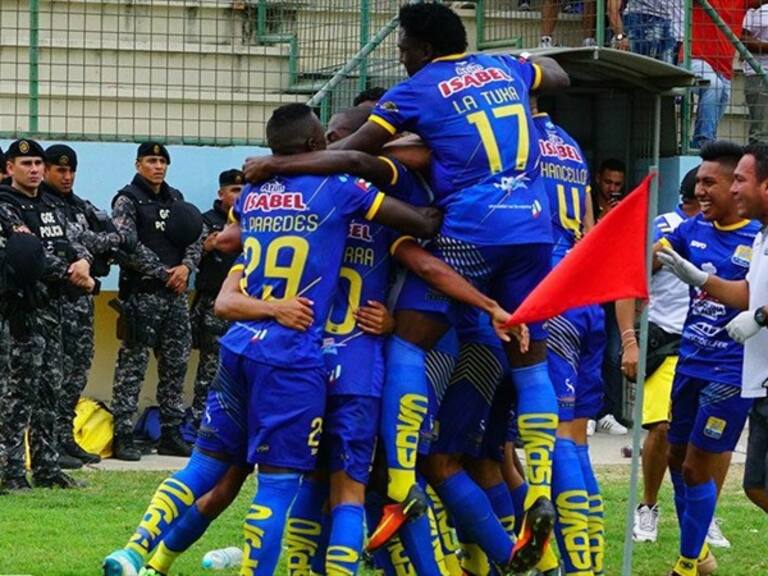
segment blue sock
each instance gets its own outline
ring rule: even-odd
[[[163,481],[157,489],[139,525],[125,547],[138,553],[144,561],[155,547],[168,533],[177,520],[184,515],[196,500],[213,488],[230,467],[228,463],[194,451],[185,468]]]
[[[420,576],[440,576],[441,572],[436,560],[429,518],[426,513],[420,517],[406,522],[400,529],[398,533],[414,571]]]
[[[321,526],[321,533],[319,541],[317,543],[317,549],[311,560],[311,573],[317,575],[324,575],[326,572],[326,556],[331,530],[331,514],[324,510],[322,515]]]
[[[683,478],[682,471],[675,471],[670,468],[670,474],[674,492],[674,501],[677,514],[679,528],[682,530],[683,523],[683,519],[685,515],[686,507],[686,494],[687,488]]]
[[[601,576],[604,572],[605,531],[604,518],[604,504],[600,488],[591,463],[588,445],[577,445],[577,452],[582,475],[589,500],[589,509],[588,526],[590,542],[590,548],[592,559],[592,569],[595,576]]]
[[[526,456],[526,476],[529,486],[525,504],[526,511],[541,496],[551,499],[552,454],[554,450],[555,436],[558,424],[558,407],[554,388],[550,379],[547,363],[542,362],[528,367],[511,369],[510,373],[515,387],[518,400],[518,424],[519,434],[523,442]]]
[[[507,533],[513,540],[516,538],[515,525],[516,522],[515,509],[511,494],[505,482],[502,482],[485,490],[485,493],[491,505],[492,509]]]
[[[513,547],[513,542],[498,520],[485,493],[473,482],[466,472],[461,471],[434,488],[456,522],[469,537],[480,545],[487,555],[490,561],[499,564],[504,564],[509,561]]]
[[[243,529],[245,538],[244,555],[241,567],[241,575],[248,576],[255,574],[274,574],[280,554],[284,528],[287,513],[300,487],[301,475],[297,473],[276,474],[258,473],[258,488],[246,517]]]
[[[210,524],[211,520],[202,514],[196,506],[191,506],[176,524],[169,534],[163,541],[168,549],[177,552],[181,552],[185,551],[195,543],[205,532]]]
[[[528,484],[524,481],[521,485],[511,491],[511,497],[513,502],[515,515],[515,533],[519,534],[525,514],[525,509],[524,505],[528,489]]]
[[[686,494],[685,498],[686,504],[681,531],[680,553],[683,557],[693,559],[698,558],[705,540],[711,522],[714,515],[717,499],[717,490],[714,482],[711,478],[708,482],[694,486],[686,485]]]
[[[427,382],[425,367],[425,352],[420,348],[394,336],[389,338],[386,351],[386,374],[381,407],[380,436],[384,446],[389,475],[388,488],[388,496],[398,502],[404,501],[411,486],[416,483],[415,468],[420,428],[428,409]]]
[[[333,509],[331,515],[331,530],[326,555],[326,574],[356,574],[359,566],[362,551],[364,536],[364,506],[352,504],[340,504]]]
[[[555,446],[555,455],[553,463],[552,492],[557,514],[555,526],[555,534],[566,574],[591,574],[592,562],[590,551],[589,527],[588,523],[589,511],[589,500],[582,473],[575,442],[571,439],[557,438]]]
[[[322,525],[323,507],[328,497],[329,487],[327,483],[313,480],[305,477],[302,481],[295,499],[291,507],[285,530],[286,561],[288,573],[309,573],[311,561],[317,553],[319,543],[322,538]]]

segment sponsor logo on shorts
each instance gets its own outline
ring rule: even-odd
[[[703,432],[706,437],[717,440],[721,438],[723,434],[727,424],[725,420],[711,416],[707,420]]]

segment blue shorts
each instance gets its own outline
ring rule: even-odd
[[[481,246],[443,236],[439,236],[426,247],[434,255],[448,264],[480,290],[496,300],[505,310],[514,311],[548,273],[551,267],[551,244],[526,244],[491,246]],[[462,305],[433,289],[419,277],[409,272],[402,287],[395,309],[408,309],[436,314],[445,322],[456,325],[460,319]],[[547,336],[542,323],[530,323],[529,328],[532,340],[543,340]]]
[[[438,411],[436,439],[432,442],[431,453],[444,454],[463,454],[475,457],[480,455],[483,439],[485,435],[489,415],[496,390],[506,369],[506,358],[501,348],[475,343],[461,344],[457,362],[449,386]]]
[[[428,413],[422,424],[420,431],[418,454],[427,455],[431,452],[431,445],[435,437],[435,422],[437,417],[438,409],[446,393],[456,362],[458,354],[458,343],[456,339],[455,331],[451,329],[438,343],[436,347],[426,355],[425,364],[428,383]]]
[[[735,448],[744,427],[753,400],[741,398],[741,387],[690,377],[679,373],[675,375],[672,394],[672,414],[668,437],[669,443],[680,445],[690,443],[702,450],[712,453],[730,452]]]
[[[384,351],[385,338],[373,336],[365,334],[355,338],[340,338],[326,333],[323,345],[323,357],[330,374],[328,395],[347,395],[381,397],[385,371]]]
[[[328,398],[325,417],[320,460],[321,466],[326,468],[331,472],[343,471],[352,479],[363,484],[367,484],[372,466],[376,445],[380,415],[380,405],[381,401],[379,397],[348,395],[335,395]]]
[[[601,409],[603,398],[602,366],[605,350],[605,332],[604,311],[598,304],[569,310],[558,316],[547,321],[548,338],[547,342],[548,350],[547,359],[549,372],[558,400],[560,421],[570,421],[580,418],[595,418]]]
[[[247,465],[247,453],[248,437],[247,422],[248,388],[247,380],[243,377],[245,364],[251,361],[222,347],[220,351],[220,359],[217,372],[208,390],[205,409],[198,431],[195,446],[203,451],[227,455],[233,464],[243,466]]]
[[[314,471],[322,432],[328,382],[328,373],[324,367],[306,368],[284,368],[253,362],[247,369],[250,386],[248,420],[248,463],[259,464],[305,471]]]

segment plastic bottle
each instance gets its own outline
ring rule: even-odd
[[[202,561],[202,568],[218,570],[234,567],[239,567],[242,561],[242,549],[238,547],[228,547],[226,548],[213,550],[206,553]]]

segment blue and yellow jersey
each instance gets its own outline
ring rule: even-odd
[[[430,182],[435,194],[436,204],[446,212],[441,234],[477,244],[497,245],[552,241],[544,191],[538,183],[538,150],[535,144],[535,129],[528,105],[528,93],[539,85],[542,73],[535,64],[509,56],[481,54],[458,54],[435,59],[413,76],[392,88],[380,100],[369,119],[392,133],[403,131],[417,133],[432,151]]]
[[[741,386],[743,346],[730,338],[724,327],[741,311],[725,305],[700,288],[691,287],[690,292],[691,299],[683,330],[677,371],[688,376],[736,386]],[[742,280],[746,276],[752,256],[752,243],[761,226],[757,222],[745,220],[727,227],[720,227],[698,215],[683,222],[661,241],[670,245],[682,256],[703,270],[726,280]]]
[[[341,366],[332,376],[329,393],[380,396],[383,380],[370,378],[372,364],[383,352],[383,337],[367,334],[357,327],[353,312],[373,300],[385,304],[391,280],[391,263],[390,252],[394,250],[399,242],[407,239],[391,229],[357,216],[350,222],[346,239],[336,295],[325,328],[324,350],[327,362]],[[385,189],[386,193],[414,205],[423,206],[428,204],[429,196],[419,177],[397,161],[381,158],[392,168],[392,179]]]
[[[324,365],[321,350],[323,328],[328,317],[336,291],[350,223],[354,217],[360,216],[366,221],[374,217],[385,195],[363,180],[344,174],[328,176],[305,175],[291,176],[277,176],[266,182],[246,187],[233,210],[234,218],[240,222],[243,246],[241,290],[252,297],[267,300],[303,296],[313,301],[314,323],[305,333],[289,329],[272,320],[236,322],[221,340],[221,344],[236,353],[245,355],[259,362],[280,366],[307,367]]]
[[[552,266],[556,265],[583,235],[587,203],[590,199],[589,190],[589,170],[583,154],[577,142],[563,129],[553,123],[547,113],[534,114],[534,122],[537,129],[537,145],[540,156],[540,176],[546,188],[551,214],[554,243],[552,257]]]

